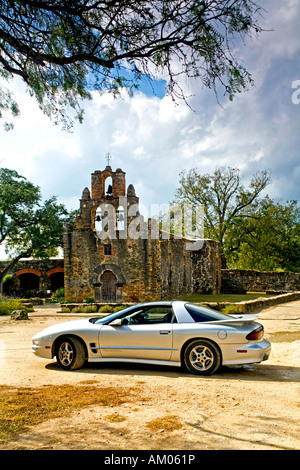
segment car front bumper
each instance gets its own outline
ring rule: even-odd
[[[52,346],[49,342],[45,342],[43,339],[35,340],[33,338],[32,343],[32,351],[35,355],[39,357],[48,359],[52,359]]]

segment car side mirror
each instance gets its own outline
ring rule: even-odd
[[[122,319],[115,319],[117,320],[113,320],[110,324],[110,326],[122,326]]]

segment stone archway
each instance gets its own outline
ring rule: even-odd
[[[41,272],[35,269],[28,268],[24,268],[24,269],[19,270],[15,273],[18,279],[18,287],[22,292],[24,296],[26,291],[38,291],[40,288],[40,284]]]
[[[64,268],[52,268],[46,272],[46,274],[48,278],[48,283],[47,281],[48,287],[54,293],[57,289],[65,287],[64,286]]]
[[[100,277],[100,280],[102,284],[101,291],[101,300],[104,302],[115,302],[116,300],[116,285],[117,279],[113,272],[110,270],[105,270]]]
[[[117,265],[108,263],[104,263],[96,268],[90,282],[94,289],[94,297],[96,302],[100,302],[104,301],[103,297],[102,295],[103,289],[103,285],[104,281],[109,286],[104,288],[104,293],[114,281],[113,291],[115,297],[114,302],[122,302],[122,288],[126,281],[120,269]],[[111,275],[106,274],[103,279],[102,275],[108,271],[115,277],[113,279]],[[106,296],[109,294],[103,294]],[[115,294],[114,292],[115,288]]]

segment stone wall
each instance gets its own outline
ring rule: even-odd
[[[15,264],[12,269],[6,273],[13,276],[13,277],[9,287],[9,292],[6,292],[4,283],[4,291],[2,292],[12,295],[22,295],[28,290],[40,291],[46,295],[48,290],[52,292],[59,288],[64,286],[63,276],[64,270],[64,260],[62,259],[53,258],[48,260],[24,259]],[[4,260],[0,262],[0,270],[3,270],[8,265],[8,261]],[[34,285],[34,289],[30,288]]]
[[[135,216],[129,209],[137,206],[139,200],[135,193],[133,185],[129,185],[126,192],[125,173],[120,169],[113,171],[108,165],[104,171],[95,171],[91,176],[91,193],[88,188],[84,188],[80,202],[80,214],[76,219],[74,225],[65,225],[64,234],[65,297],[67,301],[81,302],[88,298],[92,298],[96,301],[134,302],[172,298],[185,293],[218,293],[220,288],[220,267],[219,244],[211,240],[205,240],[203,247],[197,251],[186,250],[186,240],[175,238],[170,234],[160,231],[154,220],[144,220],[137,211]],[[124,215],[124,229],[118,228],[118,215],[112,221],[115,232],[110,232],[110,238],[105,237],[105,208],[107,204],[118,210],[123,207],[122,201],[126,201],[126,215]],[[113,180],[109,192],[105,190],[107,177]],[[130,230],[136,226],[141,228],[132,234]],[[106,292],[112,293],[111,297],[106,296]]]
[[[65,226],[64,241],[65,251],[65,299],[80,302],[89,297],[93,298],[97,302],[103,301],[102,292],[102,277],[104,272],[111,271],[116,278],[116,302],[132,302],[158,300],[172,298],[185,293],[218,293],[220,288],[220,268],[219,245],[211,240],[206,240],[202,249],[198,251],[185,251],[185,239],[151,239],[150,232],[148,238],[142,239],[118,238],[105,241],[99,240],[90,228],[79,228],[76,224],[75,227]],[[104,245],[109,242],[111,255],[105,255]]]
[[[218,242],[213,240],[205,240],[202,248],[199,252],[197,251],[191,252],[193,263],[193,286],[192,293],[213,294],[219,294],[221,286],[221,261],[220,246]]]
[[[248,291],[257,292],[276,292],[280,293],[298,291],[300,290],[300,273],[286,272],[263,272],[252,270],[237,270],[239,269],[227,270],[222,269],[221,272],[222,281],[221,290],[222,293],[244,293]]]
[[[91,228],[81,229],[76,227],[65,227],[65,297],[79,303],[89,297],[94,298],[96,302],[102,301],[102,294],[103,274],[109,270],[116,279],[115,302],[132,302],[148,300],[152,297],[156,297],[160,294],[157,259],[159,259],[158,246],[150,240],[123,238],[102,240],[98,239],[95,233]],[[105,255],[105,245],[110,245],[110,255]]]

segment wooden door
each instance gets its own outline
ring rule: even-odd
[[[102,290],[101,288],[102,296],[102,301],[107,302],[111,302],[116,300],[116,277],[112,272],[112,271],[107,270],[102,274],[100,279],[102,283]]]

